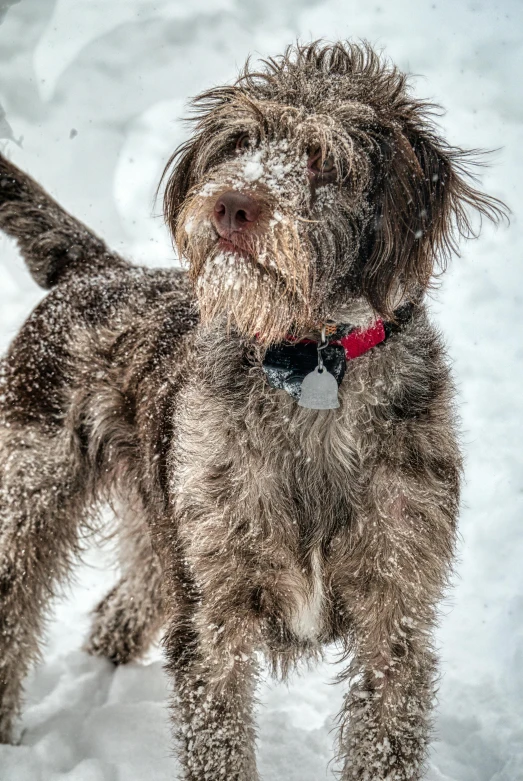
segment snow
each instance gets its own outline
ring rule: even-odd
[[[509,230],[486,227],[480,241],[470,243],[448,273],[432,307],[446,338],[455,367],[463,426],[467,480],[461,518],[462,540],[455,587],[445,606],[438,638],[443,661],[435,742],[427,778],[431,781],[517,781],[523,778],[523,540],[520,529],[523,506],[523,451],[520,432],[523,413],[522,286],[523,104],[521,97],[523,6],[520,1],[393,0],[364,3],[359,0],[255,0],[240,3],[233,0],[112,0],[4,0],[0,5],[0,137],[12,158],[35,176],[68,208],[104,236],[115,248],[149,265],[172,265],[172,249],[153,196],[164,162],[188,131],[180,120],[186,98],[209,86],[232,78],[248,53],[276,54],[296,38],[360,36],[385,49],[398,66],[417,74],[416,92],[442,103],[449,112],[440,121],[450,142],[496,150],[482,176],[486,190],[507,200],[514,213]],[[116,578],[107,546],[90,550],[75,582],[59,602],[49,629],[43,662],[29,678],[21,746],[0,748],[0,779],[7,781],[162,781],[176,777],[176,760],[172,758],[167,717],[167,686],[158,648],[141,664],[117,669],[80,651],[87,630],[89,609]],[[333,778],[331,721],[341,702],[342,688],[327,685],[336,668],[326,663],[293,679],[289,687],[264,680],[259,693],[259,760],[262,776],[269,781]],[[0,341],[3,349],[41,296],[10,242],[0,238]],[[22,149],[7,139],[24,137]]]
[[[257,182],[263,184],[277,196],[283,194],[289,177],[298,175],[300,182],[304,181],[302,173],[307,164],[307,156],[304,152],[300,159],[293,155],[286,138],[275,142],[271,142],[264,144],[263,148],[256,148],[242,155],[243,164],[238,176],[233,182],[233,186],[238,189],[245,189],[245,182]]]

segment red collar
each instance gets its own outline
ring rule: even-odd
[[[330,345],[339,345],[343,346],[347,360],[357,358],[385,340],[386,336],[383,320],[379,319],[367,329],[356,328],[345,336],[331,341],[328,339]],[[313,339],[299,339],[288,337],[288,340],[298,343],[318,343]]]

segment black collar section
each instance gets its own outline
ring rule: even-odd
[[[313,372],[318,364],[318,355],[317,344],[312,342],[299,342],[293,343],[283,342],[272,346],[267,350],[262,364],[268,383],[272,388],[285,390],[296,401],[300,400],[302,382],[309,373]],[[322,350],[322,356],[325,367],[329,373],[333,375],[340,386],[345,374],[346,366],[345,349],[340,345],[330,345]],[[385,339],[381,344],[385,343],[392,335],[399,332],[411,319],[416,305],[409,302],[394,311],[394,321],[384,321]],[[329,340],[334,340],[346,335],[354,330],[354,326],[346,325],[340,325],[334,334],[329,336]]]

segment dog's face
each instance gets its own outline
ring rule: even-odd
[[[414,298],[429,285],[435,264],[454,249],[454,231],[470,232],[466,206],[472,206],[493,219],[499,214],[499,205],[470,186],[464,179],[464,153],[439,140],[427,116],[430,107],[408,95],[405,77],[363,45],[310,46],[290,48],[282,58],[268,61],[262,73],[246,70],[234,86],[214,89],[197,97],[198,123],[194,137],[175,152],[169,164],[172,169],[165,192],[165,209],[180,255],[188,260],[204,323],[223,315],[241,333],[268,343],[316,327],[326,320],[360,323],[379,314],[387,318],[402,301]]]

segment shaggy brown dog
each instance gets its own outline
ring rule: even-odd
[[[452,386],[441,340],[427,318],[423,298],[436,266],[455,248],[455,235],[470,233],[468,207],[494,220],[503,215],[502,205],[474,189],[466,178],[467,154],[442,142],[430,120],[430,106],[410,96],[404,76],[363,45],[294,47],[256,73],[247,69],[235,84],[200,95],[195,135],[173,155],[165,196],[166,217],[190,272],[138,270],[116,255],[10,162],[0,159],[0,227],[16,239],[36,281],[52,290],[25,323],[3,363],[1,451],[0,645],[1,739],[9,742],[26,670],[36,656],[47,604],[100,500],[117,497],[123,542],[122,579],[97,608],[88,650],[121,664],[139,657],[161,625],[166,625],[165,650],[175,692],[173,717],[185,780],[253,781],[257,778],[252,710],[257,652],[262,649],[275,671],[285,674],[295,660],[337,640],[349,658],[339,743],[344,781],[405,781],[421,777],[429,736],[436,664],[431,644],[438,603],[447,580],[454,547],[460,468],[452,408]],[[304,364],[314,370],[316,349],[322,327],[329,340],[326,378],[340,380],[338,409],[312,409],[298,405]]]

